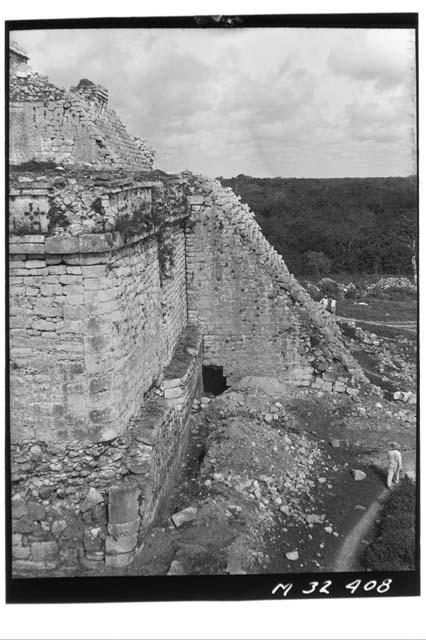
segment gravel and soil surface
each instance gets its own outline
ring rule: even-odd
[[[362,365],[373,385],[362,389],[358,397],[281,385],[275,378],[247,378],[217,397],[206,397],[194,402],[189,446],[181,475],[148,540],[131,567],[116,572],[137,575],[211,575],[220,574],[321,572],[359,568],[358,559],[375,534],[374,526],[381,510],[370,509],[378,499],[386,499],[385,488],[388,444],[396,439],[401,447],[404,470],[415,478],[416,445],[416,336],[386,327],[360,327],[358,323],[342,321],[341,325],[348,347]],[[394,392],[404,392],[406,401],[394,399]],[[345,544],[347,540],[356,547],[353,554]]]
[[[150,540],[129,571],[147,575],[277,573],[332,571],[344,541],[385,487],[386,456],[389,440],[400,442],[405,469],[415,473],[416,420],[415,405],[393,400],[386,380],[391,380],[395,388],[415,392],[415,367],[411,360],[415,349],[413,340],[383,338],[355,328],[347,338],[352,351],[368,358],[379,379],[384,378],[383,391],[375,395],[365,388],[355,399],[343,394],[332,394],[282,385],[272,378],[246,378],[217,398],[204,398],[193,410],[191,439],[181,480],[152,533]],[[176,528],[169,516],[189,508],[190,514],[186,522]],[[355,480],[353,470],[364,471],[365,479]]]

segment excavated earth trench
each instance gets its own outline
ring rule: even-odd
[[[375,522],[380,516],[380,501],[384,499],[388,443],[396,439],[401,445],[404,468],[415,476],[416,405],[394,401],[388,387],[414,390],[415,370],[411,360],[412,343],[399,339],[380,339],[364,332],[359,338],[355,334],[348,337],[352,353],[357,351],[361,363],[373,368],[381,388],[364,388],[357,397],[280,384],[275,378],[246,378],[217,397],[211,396],[194,402],[191,418],[191,436],[181,474],[144,547],[126,573],[144,575],[173,575],[320,572],[363,568],[359,563]],[[354,470],[362,471],[362,480],[354,479]]]
[[[383,411],[391,413],[386,401],[364,396],[356,403],[347,396],[333,397],[319,392],[283,387],[274,379],[258,378],[245,380],[215,399],[206,399],[194,409],[190,442],[181,478],[143,550],[129,572],[150,575],[167,574],[286,573],[334,570],[344,541],[384,489],[387,444],[390,438],[399,438],[406,458],[414,456],[415,423],[402,424],[390,414],[383,420]],[[169,516],[189,508],[188,520],[176,527]],[[362,481],[355,481],[352,469],[363,471],[366,475]],[[366,529],[353,542],[359,549]]]

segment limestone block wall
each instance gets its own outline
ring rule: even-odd
[[[241,204],[231,189],[224,189],[217,181],[196,177],[192,183],[193,195],[189,197],[191,220],[187,236],[187,274],[188,314],[191,322],[199,322],[204,335],[204,363],[223,367],[229,384],[245,375],[273,375],[283,380],[290,380],[303,384],[311,384],[314,373],[322,375],[324,371],[338,371],[341,366],[352,375],[363,377],[361,370],[345,349],[337,325],[310,297],[289,272],[282,258],[266,240],[248,207]]]
[[[44,234],[65,236],[80,236],[80,240],[74,240],[75,247],[82,243],[82,234],[111,232],[120,228],[120,223],[137,219],[139,225],[150,223],[152,214],[151,195],[155,182],[141,180],[131,174],[123,178],[118,173],[106,172],[99,173],[75,171],[67,171],[65,175],[57,171],[51,171],[43,174],[22,171],[10,173],[9,196],[9,229],[11,234]]]
[[[125,566],[131,562],[137,550],[143,545],[150,527],[180,471],[189,433],[189,414],[193,399],[199,393],[202,355],[202,337],[195,327],[188,326],[181,334],[160,386],[146,400],[122,435],[107,442],[85,443],[74,441],[41,442],[35,437],[12,443],[12,570],[16,576],[35,575],[53,571],[55,575],[66,575],[70,570],[97,571],[105,566],[117,568]]]
[[[79,93],[69,92],[50,83],[47,78],[31,71],[18,71],[10,77],[9,132],[9,162],[15,165],[34,160],[43,162],[48,161],[71,164],[78,163],[90,164],[96,167],[123,167],[130,170],[151,170],[154,166],[154,152],[146,146],[136,143],[115,111],[109,107],[99,110],[98,104]]]
[[[12,236],[10,243],[10,338],[11,434],[13,440],[20,441],[28,437],[46,441],[90,440],[99,441],[111,439],[122,433],[135,409],[170,359],[178,337],[187,321],[185,286],[185,244],[181,220],[170,218],[161,228],[125,241],[120,233],[83,235],[79,237]],[[172,260],[162,266],[161,255],[168,236],[173,238]]]
[[[29,57],[27,51],[22,48],[15,41],[10,41],[9,46],[9,65],[10,73],[15,73],[19,71],[25,71],[28,69],[27,64]]]

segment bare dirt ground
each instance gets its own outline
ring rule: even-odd
[[[146,544],[126,573],[137,575],[176,575],[319,572],[358,568],[358,559],[372,535],[371,524],[380,515],[376,499],[385,495],[387,452],[389,440],[397,440],[401,446],[404,470],[414,476],[416,456],[416,334],[375,321],[374,327],[361,323],[365,316],[378,315],[379,306],[374,310],[359,310],[355,321],[342,321],[341,325],[347,345],[363,367],[373,384],[354,398],[344,394],[332,394],[280,384],[274,378],[247,378],[218,397],[205,398],[193,408],[190,441],[182,473]],[[169,517],[188,508],[185,522],[176,526]],[[393,400],[396,391],[413,394],[410,401]],[[353,470],[364,472],[364,480],[355,480]],[[391,314],[390,322],[395,325],[395,317]]]
[[[131,572],[149,575],[172,574],[278,573],[332,571],[346,538],[385,488],[386,452],[390,440],[398,440],[401,446],[405,469],[415,473],[416,405],[393,400],[389,384],[395,389],[415,392],[415,340],[411,337],[389,338],[347,327],[347,343],[361,361],[366,359],[377,380],[381,380],[384,396],[375,395],[366,389],[354,400],[346,394],[330,394],[280,385],[274,378],[247,378],[217,398],[206,400],[194,411],[191,441],[179,486],[166,508],[148,543],[133,565]],[[193,510],[189,521],[176,528],[169,518],[170,514],[189,507]],[[354,480],[353,469],[366,473],[364,480]]]

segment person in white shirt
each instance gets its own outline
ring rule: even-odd
[[[329,301],[327,297],[325,297],[320,300],[320,303],[326,311],[328,308]]]
[[[331,299],[330,303],[330,307],[331,313],[335,314],[336,312],[336,301],[335,299]]]
[[[389,463],[388,467],[387,482],[387,486],[391,490],[393,481],[397,484],[399,483],[399,479],[402,466],[402,458],[400,450],[400,446],[395,442],[391,442],[389,446],[389,450],[387,454]]]

